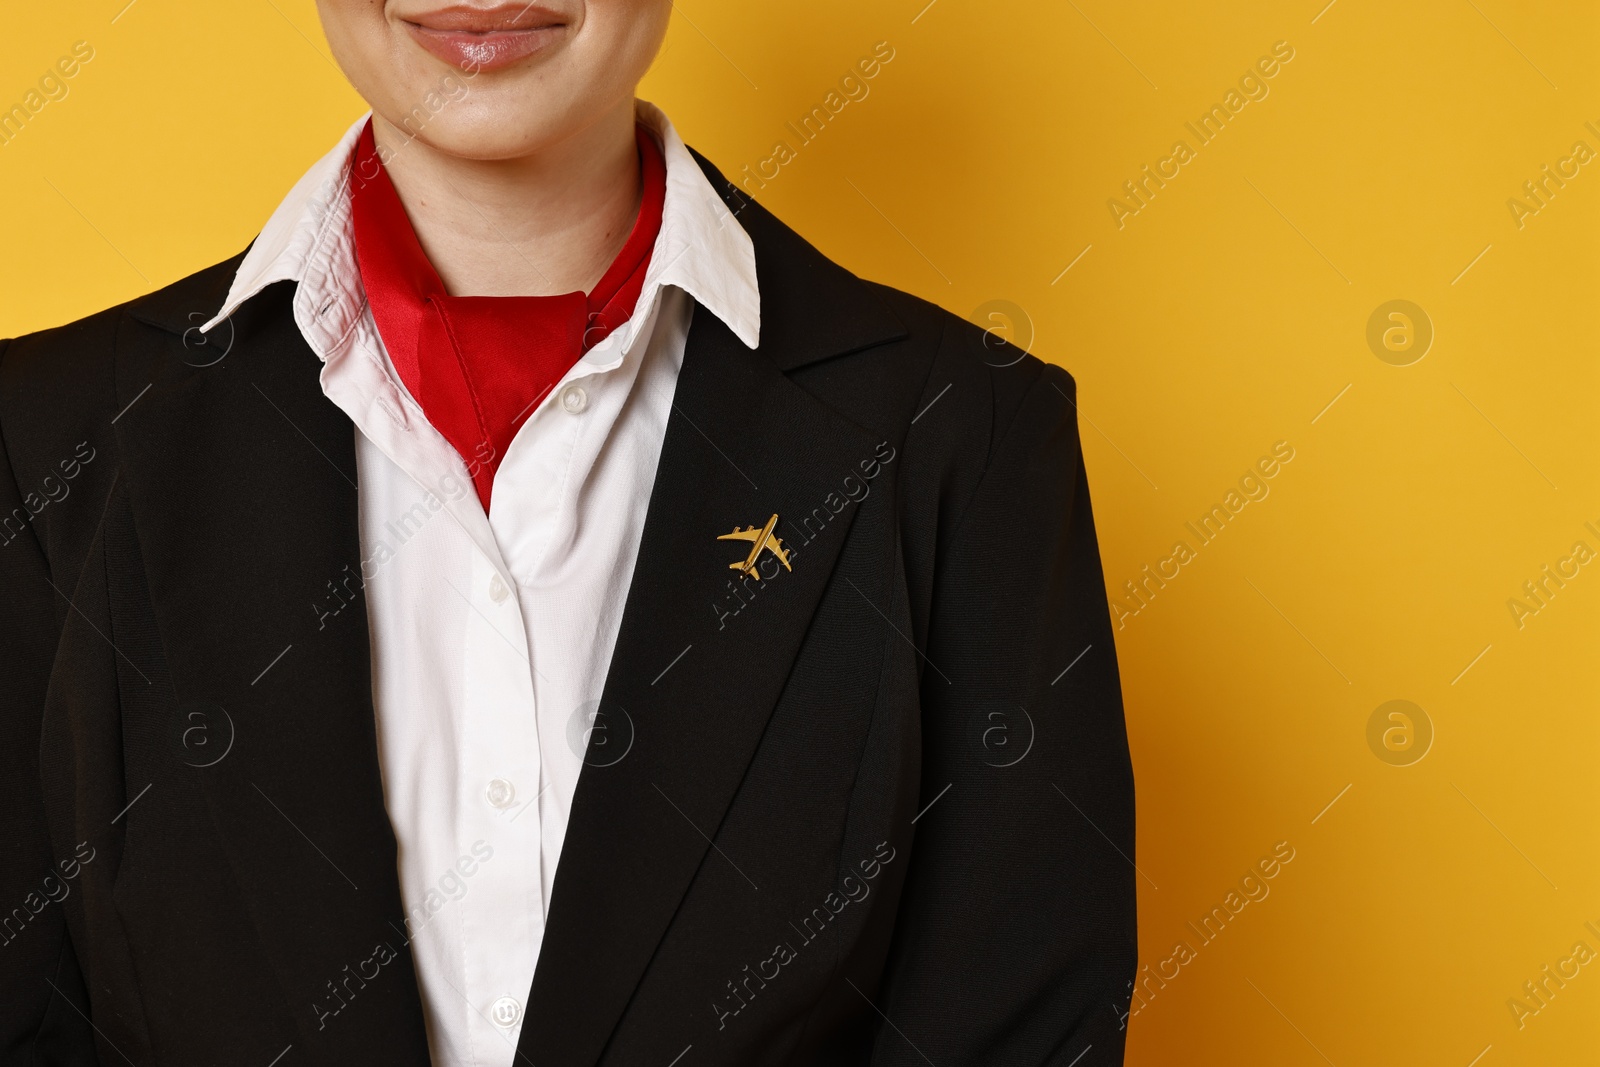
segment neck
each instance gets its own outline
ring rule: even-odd
[[[583,130],[532,155],[500,160],[476,160],[445,154],[373,114],[373,133],[387,170],[425,253],[451,296],[548,296],[593,289],[624,245],[637,216],[643,193],[635,138],[633,101],[631,97]]]

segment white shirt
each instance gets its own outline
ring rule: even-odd
[[[362,563],[372,648],[373,692],[386,808],[398,843],[398,875],[435,1066],[511,1067],[586,743],[603,687],[626,598],[695,302],[715,314],[751,349],[757,344],[760,312],[753,247],[660,110],[640,101],[638,119],[658,135],[667,167],[663,218],[634,315],[570,370],[520,427],[495,475],[489,513],[483,510],[461,458],[427,420],[393,369],[368,308],[355,260],[348,189],[353,149],[365,117],[290,191],[246,256],[210,329],[271,282],[295,279],[294,320],[323,365],[322,391],[355,422]]]

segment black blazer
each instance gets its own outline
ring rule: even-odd
[[[1135,951],[1132,778],[1110,625],[1068,376],[925,302],[848,274],[703,164],[755,244],[762,308],[761,347],[752,353],[709,311],[695,313],[596,732],[578,784],[516,1058],[523,1065],[1120,1064]],[[274,284],[207,336],[195,328],[220,307],[239,256],[129,304],[0,345],[0,665],[0,1063],[426,1065],[428,1054],[377,761],[365,610],[322,621],[330,583],[359,568],[354,426],[319,389],[320,364],[291,320],[292,284]],[[776,514],[794,568],[735,584],[723,532]]]

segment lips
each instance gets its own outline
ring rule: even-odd
[[[490,71],[506,68],[546,49],[562,39],[568,29],[564,17],[536,4],[511,3],[492,8],[480,8],[458,5],[408,17],[403,20],[413,39],[426,51],[452,66],[469,71]]]

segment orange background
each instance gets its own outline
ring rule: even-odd
[[[1600,966],[1584,966],[1539,1007],[1522,990],[1582,941],[1600,952],[1600,872],[1595,859],[1598,566],[1583,566],[1519,624],[1508,603],[1582,541],[1600,551],[1600,484],[1595,465],[1598,166],[1583,165],[1533,214],[1507,205],[1582,140],[1600,150],[1599,9],[1591,3],[1466,0],[1116,4],[1106,0],[984,6],[965,0],[775,5],[683,0],[662,57],[642,89],[730,176],[793,149],[758,197],[836,259],[1029,344],[1079,378],[1085,445],[1111,592],[1186,541],[1195,554],[1117,632],[1139,793],[1141,961],[1156,968],[1186,938],[1195,953],[1131,1020],[1130,1063],[1543,1065],[1597,1062]],[[199,4],[90,0],[72,5],[13,5],[0,46],[0,107],[18,101],[80,39],[95,55],[0,153],[6,255],[0,257],[0,337],[59,323],[166,283],[243,247],[292,183],[363,109],[330,60],[310,0]],[[895,57],[804,147],[784,125],[811,111],[881,41]],[[1293,52],[1209,145],[1186,130],[1282,40]],[[1280,441],[1294,453],[1206,546],[1187,530]],[[1208,945],[1190,930],[1280,841],[1295,855]],[[1392,299],[1414,303],[1434,332],[1427,352],[1368,346],[1368,318]],[[1132,215],[1107,206],[1182,138],[1194,154]],[[1369,743],[1369,719],[1389,700],[1411,701],[1410,723],[1384,717]]]

